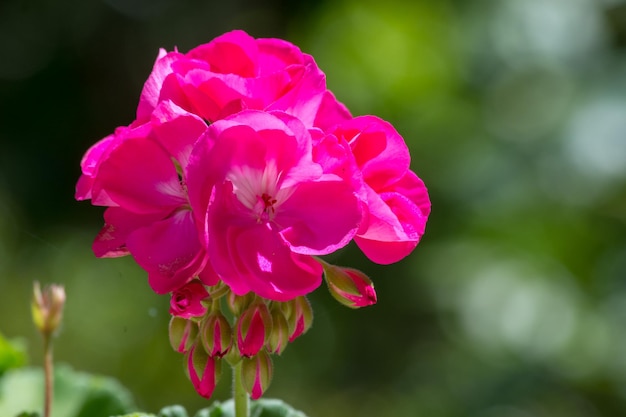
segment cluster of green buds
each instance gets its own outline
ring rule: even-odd
[[[236,295],[223,283],[200,290],[198,281],[192,281],[180,291],[172,295],[172,316],[169,326],[169,337],[173,349],[184,354],[187,374],[197,392],[207,399],[211,396],[219,380],[223,361],[225,361],[240,373],[241,381],[252,399],[257,399],[266,391],[272,379],[273,367],[270,355],[275,354],[280,355],[288,344],[304,333],[311,327],[313,315],[310,304],[304,296],[285,302],[267,300],[251,293],[241,296]],[[191,315],[185,313],[190,310],[198,312],[198,302],[203,311],[201,315]],[[181,303],[186,308],[180,309]]]

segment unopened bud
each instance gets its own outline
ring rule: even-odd
[[[63,286],[52,284],[41,289],[39,282],[35,281],[33,287],[33,297],[31,305],[33,320],[37,328],[45,335],[51,335],[57,330],[62,320],[63,310],[66,299],[65,291]]]
[[[241,371],[243,384],[246,390],[254,400],[260,398],[270,385],[273,374],[273,367],[271,359],[267,352],[265,350],[261,350],[256,356],[249,358],[243,358]]]
[[[244,310],[246,310],[255,299],[255,293],[250,292],[242,296],[237,295],[230,290],[226,298],[228,307],[235,316],[239,316],[243,314]]]
[[[186,355],[187,368],[186,368],[188,376],[198,394],[205,398],[210,398],[218,382],[221,375],[221,359],[216,357],[209,356],[204,350],[201,343],[194,344]]]
[[[206,352],[211,356],[223,357],[228,352],[232,344],[232,332],[230,324],[226,318],[219,312],[215,312],[208,315],[200,324],[200,333],[203,346]]]
[[[172,292],[169,311],[171,315],[178,316],[184,318],[198,317],[204,315],[206,311],[206,307],[201,302],[210,296],[204,285],[197,279],[189,282],[188,283]]]
[[[313,319],[313,312],[309,302],[305,296],[300,296],[290,301],[292,313],[288,318],[289,330],[289,341],[292,342],[298,337],[306,332],[311,327]]]
[[[358,308],[376,304],[377,298],[373,283],[369,277],[359,270],[322,263],[324,270],[324,276],[330,292],[333,297],[342,304],[351,308]]]
[[[243,313],[237,320],[237,343],[239,351],[242,356],[250,357],[256,355],[265,344],[268,339],[272,329],[272,319],[268,309],[264,302],[260,301],[253,304],[247,309]]]
[[[269,338],[266,343],[266,347],[269,352],[281,355],[289,341],[289,326],[284,314],[280,308],[274,308],[271,310],[272,322],[272,330]]]
[[[172,316],[172,317],[169,323],[169,337],[172,348],[179,353],[185,353],[190,350],[190,349],[196,340],[198,333],[198,324],[192,320],[188,320],[180,317]]]

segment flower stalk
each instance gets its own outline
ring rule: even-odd
[[[58,285],[52,285],[44,287],[42,292],[39,282],[35,282],[33,288],[32,313],[34,323],[42,335],[44,346],[44,404],[43,417],[51,417],[51,412],[54,392],[53,381],[53,356],[52,339],[59,327],[61,323],[66,296],[63,287]]]
[[[243,382],[242,371],[242,361],[238,361],[232,368],[233,370],[233,396],[235,407],[235,417],[249,417],[249,396]]]

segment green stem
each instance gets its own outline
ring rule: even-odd
[[[45,385],[44,408],[44,417],[51,417],[51,409],[53,397],[53,366],[52,339],[51,335],[44,334],[44,375]]]
[[[233,396],[235,408],[235,417],[249,417],[249,398],[246,390],[243,384],[241,369],[242,367],[242,361],[240,360],[237,364],[233,366]]]

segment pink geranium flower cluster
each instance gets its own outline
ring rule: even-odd
[[[150,286],[158,294],[172,293],[172,344],[189,358],[190,378],[200,394],[210,396],[215,379],[212,362],[232,351],[249,362],[250,392],[257,397],[264,391],[263,372],[267,372],[267,353],[278,353],[310,325],[304,296],[318,287],[325,275],[332,294],[346,305],[358,307],[375,303],[376,297],[370,280],[360,272],[329,265],[317,257],[335,252],[353,240],[368,258],[381,265],[396,262],[408,255],[420,241],[431,208],[424,183],[409,169],[410,157],[406,143],[392,125],[374,116],[353,117],[326,87],[325,76],[312,58],[284,39],[255,39],[242,31],[232,31],[186,53],[161,51],[141,93],[135,120],[93,145],[81,160],[82,174],[76,186],[76,199],[107,207],[104,216],[105,224],[92,246],[97,257],[131,256],[147,273]],[[225,293],[237,322],[231,325],[221,314],[217,299]]]

